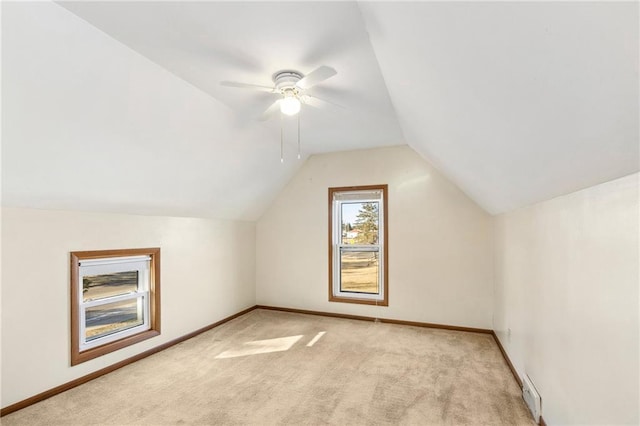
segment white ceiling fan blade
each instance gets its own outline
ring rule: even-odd
[[[226,87],[229,87],[251,89],[266,92],[273,93],[277,93],[277,90],[273,87],[237,82],[227,81],[223,81],[219,84]]]
[[[316,108],[323,109],[329,107],[336,107],[342,109],[346,109],[345,107],[339,104],[311,95],[304,95],[303,100],[305,104]]]
[[[280,107],[280,103],[281,99],[278,99],[269,106],[263,113],[260,118],[260,121],[265,121],[269,119],[274,116],[277,111],[279,111]]]
[[[308,89],[321,82],[337,74],[336,70],[330,67],[323,65],[308,74],[296,83],[297,87],[303,90]]]

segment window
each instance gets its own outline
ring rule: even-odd
[[[71,252],[71,364],[75,365],[133,344],[160,334],[160,249],[156,248],[97,251]]]
[[[355,187],[329,188],[329,301],[369,304],[388,306],[387,227],[387,184]]]

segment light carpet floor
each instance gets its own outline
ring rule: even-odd
[[[362,425],[393,424],[422,425],[533,425],[518,388],[491,335],[377,323],[262,310],[255,310],[215,329],[95,380],[2,418],[2,425],[217,425],[229,424]]]

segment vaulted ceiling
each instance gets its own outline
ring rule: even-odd
[[[260,119],[260,114],[275,100],[271,94],[221,86],[222,81],[233,81],[273,86],[272,75],[278,71],[292,69],[306,74],[321,65],[331,66],[339,72],[336,76],[311,90],[314,95],[340,105],[341,107],[305,108],[301,116],[302,136],[306,151],[316,153],[404,143],[394,111],[357,3],[269,2],[90,2],[82,1],[59,3],[93,25],[225,104],[235,112],[241,126]],[[265,123],[277,130],[280,120],[274,119]]]
[[[284,120],[285,163],[279,164],[280,119],[261,122],[255,119],[274,101],[271,94],[222,86],[220,81],[236,81],[271,86],[273,73],[288,68],[305,74],[323,64],[337,69],[337,75],[313,88],[311,94],[336,104],[321,109],[305,106],[300,117],[303,161],[310,154],[408,143],[490,213],[500,213],[639,171],[638,3],[464,2],[81,2],[3,5],[3,100],[3,120],[13,124],[3,134],[3,205],[93,209],[255,220],[302,163],[295,159],[295,122]],[[91,132],[91,123],[75,123],[68,115],[86,116],[88,108],[113,120],[113,134],[94,136],[84,145],[78,141]],[[155,146],[157,160],[148,164],[126,156]],[[106,71],[129,83],[126,88],[109,87]],[[118,157],[127,167],[109,167]],[[149,121],[147,128],[138,122],[141,116]],[[61,114],[73,124],[60,124]],[[103,102],[113,107],[101,111]],[[89,95],[96,104],[87,105]]]

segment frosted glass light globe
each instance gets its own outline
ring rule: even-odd
[[[299,99],[294,96],[287,96],[280,101],[280,109],[283,114],[291,116],[296,114],[300,111],[301,107],[301,103]]]

